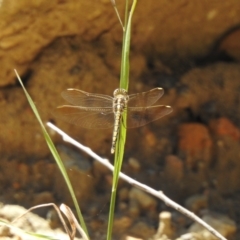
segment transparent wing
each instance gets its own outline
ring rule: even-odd
[[[61,95],[65,100],[74,105],[84,107],[112,107],[113,99],[113,98],[107,95],[98,94],[94,94],[75,89],[68,89],[64,91],[63,91]]]
[[[67,105],[63,105],[55,109],[53,113],[56,117],[65,121],[69,123],[77,125],[85,128],[96,129],[102,129],[109,128],[113,127],[114,123],[114,114],[112,110],[112,108],[91,108],[91,111],[89,111],[89,108],[85,108],[74,106]]]
[[[164,90],[161,88],[155,88],[147,92],[145,92],[129,95],[129,99],[128,104],[129,107],[147,107],[153,105],[157,100],[161,98],[161,97],[164,93]]]
[[[145,125],[150,122],[154,121],[172,112],[172,108],[170,106],[160,105],[155,105],[157,106],[143,107],[134,107],[128,108],[127,117],[127,128],[134,128],[139,127]]]

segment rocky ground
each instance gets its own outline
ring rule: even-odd
[[[129,94],[151,90],[156,87],[164,88],[165,93],[158,103],[169,105],[173,108],[173,112],[160,120],[138,129],[128,129],[123,172],[143,183],[163,192],[177,202],[197,214],[217,229],[228,239],[239,239],[240,212],[239,208],[240,176],[240,116],[239,112],[240,93],[240,2],[232,0],[225,2],[176,0],[169,2],[152,0],[144,3],[139,0],[134,18],[132,32],[130,83]],[[1,203],[21,205],[27,208],[45,202],[65,203],[72,207],[72,202],[61,176],[44,140],[41,130],[16,79],[13,69],[17,69],[27,89],[35,102],[43,121],[52,121],[77,140],[92,149],[101,156],[113,159],[110,153],[112,129],[102,130],[92,130],[80,128],[57,119],[52,113],[57,106],[66,103],[59,94],[67,88],[76,88],[89,92],[111,95],[119,85],[119,77],[121,54],[122,30],[110,2],[104,0],[95,2],[87,1],[28,1],[14,2],[3,0],[0,3],[0,175]],[[114,231],[114,239],[124,239],[128,236],[143,239],[164,239],[165,234],[171,239],[213,239],[193,222],[176,211],[167,207],[164,203],[140,191],[120,180]],[[55,142],[69,174],[88,225],[92,239],[105,239],[108,209],[112,178],[111,172],[83,153],[64,143],[56,133],[50,131],[51,136]],[[44,217],[49,216],[49,209],[42,209],[35,212]],[[123,10],[123,3],[117,2],[121,14]]]

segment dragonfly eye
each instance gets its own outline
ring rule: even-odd
[[[127,91],[125,89],[119,88],[115,90],[114,89],[113,96],[115,97],[120,94],[125,95],[127,94]]]

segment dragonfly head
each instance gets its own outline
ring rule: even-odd
[[[127,91],[125,89],[119,88],[115,90],[114,89],[113,96],[116,97],[120,95],[126,96],[127,95]]]

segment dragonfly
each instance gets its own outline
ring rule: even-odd
[[[125,110],[127,114],[126,127],[129,128],[134,128],[143,126],[164,116],[172,112],[172,107],[165,105],[154,105],[162,96],[165,91],[161,88],[155,88],[149,91],[135,94],[128,95],[126,90],[121,88],[116,89],[113,93],[113,97],[107,95],[90,93],[80,90],[71,88],[64,91],[61,94],[64,99],[72,105],[66,105],[60,106],[55,109],[54,114],[57,118],[61,119],[67,122],[84,128],[93,129],[102,129],[113,128],[111,153],[115,153],[116,140],[119,133],[120,124],[122,120],[123,113]]]

